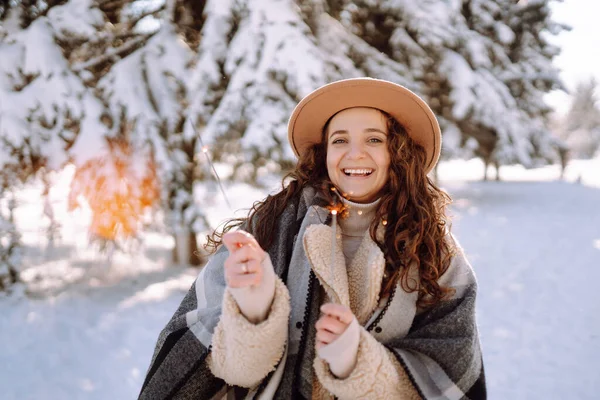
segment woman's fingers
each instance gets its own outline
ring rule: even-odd
[[[324,315],[317,321],[316,326],[316,330],[325,330],[338,335],[342,334],[346,329],[348,325],[342,322],[338,319],[334,317]]]
[[[325,330],[317,330],[316,337],[317,341],[325,344],[325,345],[329,344],[339,337],[339,335],[330,332]]]
[[[336,318],[340,321],[347,325],[351,323],[354,317],[352,311],[347,307],[343,305],[334,303],[327,303],[322,305],[320,309],[323,314]]]
[[[259,244],[253,236],[249,233],[242,230],[235,231],[225,233],[222,239],[224,244],[228,250],[232,253],[246,245],[253,245],[260,248]]]
[[[254,274],[262,278],[263,272],[263,267],[260,261],[254,260],[247,260],[249,261],[241,262],[231,263],[231,266],[226,266],[226,271],[232,274],[241,275],[247,275]]]
[[[223,242],[229,251],[229,255],[225,261],[225,276],[227,285],[233,288],[238,288],[256,285],[260,284],[264,273],[262,263],[266,254],[252,235],[244,231],[227,232],[223,237]]]
[[[262,279],[262,275],[257,273],[241,274],[233,273],[227,270],[225,274],[226,281],[228,286],[232,288],[241,288],[250,286],[259,285]]]
[[[227,259],[225,263],[225,275],[228,286],[235,287],[242,287],[260,284],[264,273],[264,269],[258,260],[251,260],[240,263]]]
[[[261,263],[265,256],[265,252],[261,249],[257,248],[253,245],[249,244],[250,245],[245,245],[237,250],[231,253],[230,256],[234,262],[238,263],[242,263],[251,260],[259,260]]]
[[[351,310],[347,307],[337,304],[330,303],[322,305],[321,310],[323,313],[315,325],[316,331],[316,348],[319,349],[324,346],[330,344],[343,334],[353,320],[354,316]]]

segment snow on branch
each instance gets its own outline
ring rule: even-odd
[[[86,69],[89,69],[105,62],[124,53],[128,53],[132,50],[143,45],[153,34],[152,35],[139,37],[136,38],[117,48],[109,49],[103,54],[97,57],[95,57],[87,61],[77,64],[73,68],[73,72],[80,72]]]
[[[163,4],[162,6],[156,9],[152,10],[144,11],[127,23],[128,27],[128,31],[132,29],[136,26],[139,21],[149,16],[154,16],[159,13],[165,10],[167,5]]]

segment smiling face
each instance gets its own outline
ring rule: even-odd
[[[387,122],[385,117],[378,109],[359,107],[344,110],[335,115],[330,121],[326,132],[327,146],[327,168],[329,177],[333,184],[352,201],[362,203],[372,202],[378,198],[387,181],[389,173],[390,157],[387,144]]]

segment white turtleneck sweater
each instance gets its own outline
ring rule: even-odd
[[[366,204],[356,203],[345,199],[341,199],[348,209],[348,217],[339,219],[339,225],[342,231],[342,238],[343,252],[345,257],[346,267],[350,265],[352,260],[370,227],[372,221],[375,217],[379,199],[371,203]]]

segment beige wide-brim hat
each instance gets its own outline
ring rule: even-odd
[[[342,110],[355,107],[364,107],[375,108],[386,112],[396,119],[406,130],[409,136],[424,148],[427,154],[426,173],[432,170],[439,158],[441,149],[441,132],[437,119],[428,105],[416,94],[402,86],[388,81],[370,78],[353,78],[338,81],[322,86],[303,98],[295,108],[288,123],[288,138],[294,153],[298,156],[313,144],[318,143],[322,140],[322,134],[324,126],[331,117]]]

